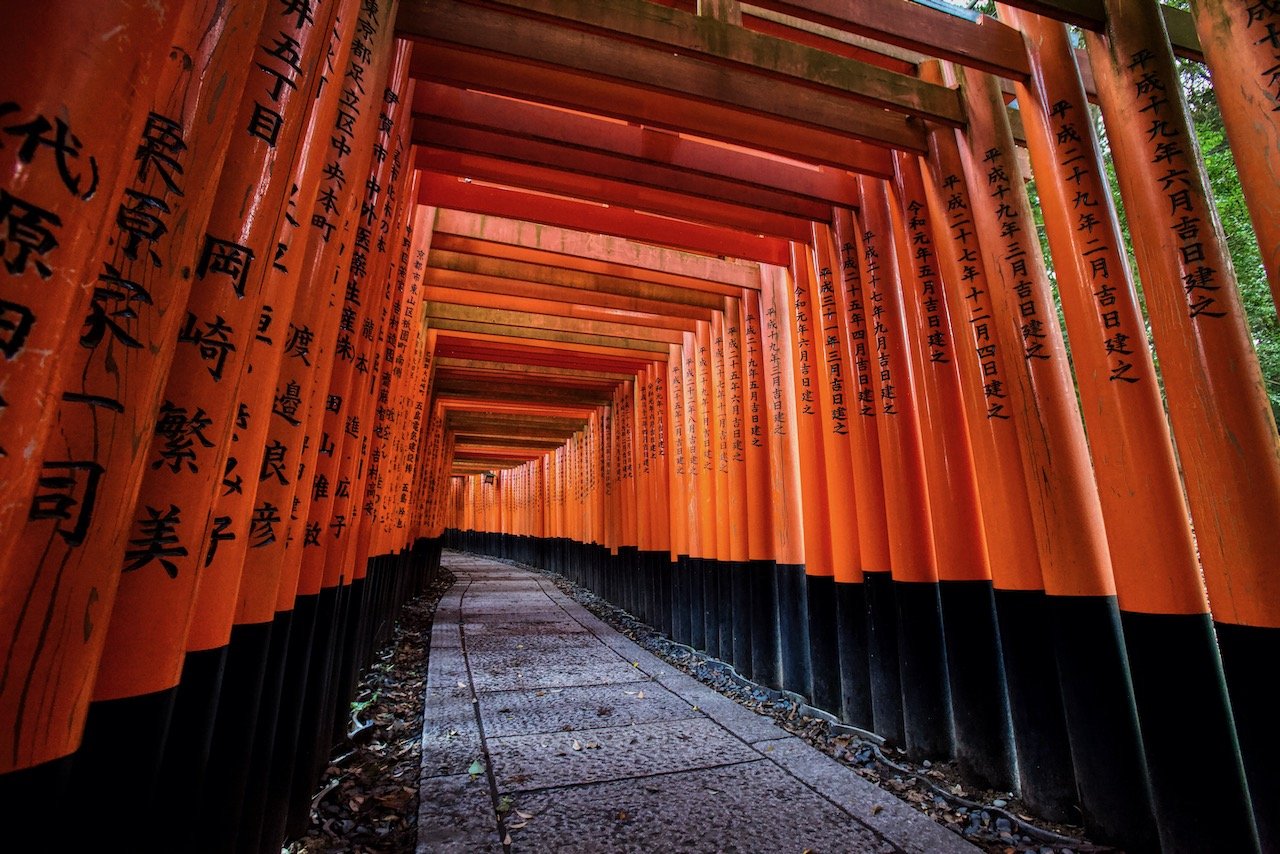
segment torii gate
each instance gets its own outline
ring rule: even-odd
[[[1280,444],[1176,70],[1175,55],[1209,63],[1273,294],[1280,295],[1280,8],[1269,2],[1197,0],[1190,14],[1146,0],[1014,1],[990,17],[910,1],[252,0],[236,3],[53,2],[0,15],[3,290],[0,294],[0,650],[0,801],[32,815],[77,805],[102,839],[184,840],[193,825],[217,827],[190,847],[272,846],[296,829],[343,707],[387,617],[430,575],[444,543],[557,568],[763,683],[789,689],[924,758],[953,757],[976,784],[1014,789],[1046,818],[1081,818],[1094,836],[1130,848],[1280,850],[1279,750],[1263,675],[1280,650]],[[1146,303],[1140,302],[1103,165],[1112,156]],[[1034,178],[1052,262],[1051,280],[1025,183]]]

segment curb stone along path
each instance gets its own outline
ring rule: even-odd
[[[437,607],[431,641],[424,720],[418,852],[488,852],[509,851],[647,852],[651,851],[938,852],[978,852],[975,847],[763,717],[739,705],[650,654],[586,611],[539,574],[492,560],[446,551],[443,563],[458,579]]]

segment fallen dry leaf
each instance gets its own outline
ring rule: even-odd
[[[582,745],[579,741],[575,739],[572,743],[572,749],[576,751],[580,751],[583,749]]]

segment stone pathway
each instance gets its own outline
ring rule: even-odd
[[[421,779],[418,852],[650,852],[661,851],[792,852],[977,852],[976,848],[761,716],[744,708],[640,648],[576,604],[541,575],[485,558],[445,551],[444,562],[458,579],[441,601],[435,615],[427,683]]]

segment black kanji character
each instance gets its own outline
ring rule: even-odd
[[[210,533],[210,540],[204,563],[204,567],[209,567],[213,561],[220,542],[236,540],[236,534],[229,529],[232,523],[232,516],[218,516],[213,518],[213,527]]]
[[[34,313],[26,306],[0,298],[0,351],[9,359],[14,358],[23,348],[26,340],[36,320]]]
[[[47,279],[52,276],[52,270],[44,261],[47,254],[59,245],[49,226],[61,227],[62,221],[56,214],[13,196],[0,187],[0,219],[4,219],[4,231],[0,238],[0,258],[4,259],[6,269],[13,275],[25,274],[29,260],[41,278]],[[11,246],[13,250],[13,257],[9,257]]]
[[[183,128],[179,123],[152,111],[148,116],[143,132],[141,143],[135,152],[135,158],[139,163],[137,175],[140,182],[146,182],[150,170],[154,167],[157,175],[175,195],[182,196],[183,192],[178,185],[173,175],[183,175],[183,168],[177,158],[187,147],[183,139]]]
[[[29,520],[57,520],[56,531],[68,546],[78,546],[83,543],[91,522],[100,479],[105,470],[99,463],[91,461],[47,461],[42,464],[42,470],[37,482],[37,489],[29,513]],[[62,522],[70,523],[65,529]]]
[[[197,277],[204,279],[209,273],[224,275],[229,278],[238,297],[244,298],[247,279],[255,253],[248,247],[206,234],[204,246],[196,271]]]
[[[289,485],[285,472],[285,459],[288,448],[277,440],[274,440],[264,448],[264,455],[260,471],[260,482],[270,477],[275,477],[281,485]]]
[[[207,449],[216,446],[203,432],[213,423],[201,407],[189,415],[186,408],[176,406],[166,399],[161,405],[155,433],[165,439],[164,447],[159,451],[159,457],[150,466],[155,470],[166,464],[173,473],[178,473],[184,464],[191,473],[198,472],[196,443]]]
[[[30,163],[41,145],[53,149],[58,174],[65,186],[75,195],[86,200],[92,197],[98,186],[99,176],[96,159],[90,155],[88,162],[91,175],[88,188],[82,194],[80,189],[82,174],[72,174],[70,160],[79,158],[84,145],[70,130],[65,121],[56,117],[52,126],[42,114],[29,122],[4,128],[4,132],[10,135],[25,137],[16,155],[22,163]],[[50,130],[55,131],[52,136],[47,135]]]
[[[158,560],[170,578],[177,579],[178,567],[167,558],[188,556],[188,550],[181,544],[176,530],[181,523],[180,508],[172,504],[166,512],[150,506],[145,506],[146,518],[139,520],[140,536],[129,540],[129,545],[135,547],[126,551],[124,558],[126,563],[122,571],[129,572],[143,568],[154,560]]]
[[[276,542],[275,525],[282,521],[277,507],[269,502],[263,502],[263,504],[253,509],[250,530],[250,548],[261,548]]]

